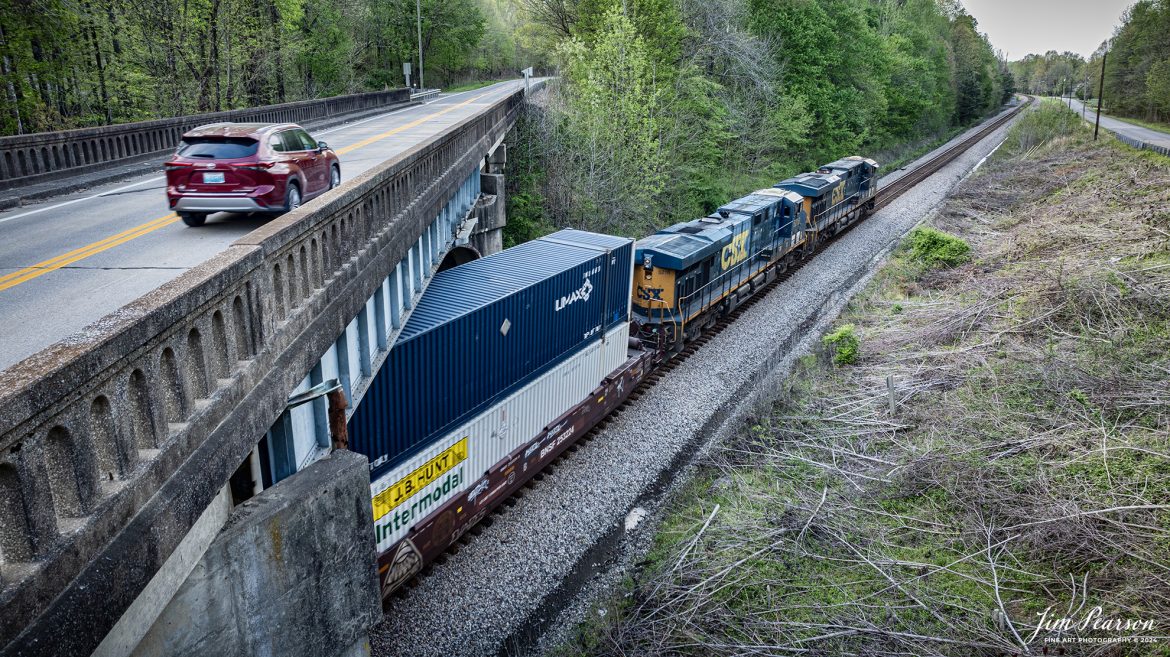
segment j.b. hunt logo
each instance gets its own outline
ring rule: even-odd
[[[424,490],[422,494],[413,496],[409,503],[403,504],[388,514],[388,518],[384,517],[375,521],[376,542],[380,544],[407,529],[413,524],[423,518],[449,498],[460,489],[464,481],[463,467],[459,466],[429,488]]]
[[[556,301],[555,310],[558,312],[569,305],[579,300],[587,302],[593,289],[593,285],[590,279],[586,278],[582,286],[568,295],[562,297]]]

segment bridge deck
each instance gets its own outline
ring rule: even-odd
[[[236,240],[268,221],[268,217],[218,214],[197,230],[188,228],[166,208],[161,172],[102,186],[42,203],[0,213],[0,352],[1,370],[73,333],[226,249]],[[312,134],[330,143],[341,155],[343,178],[348,180],[449,127],[518,88],[523,82],[510,81],[471,91],[439,97],[434,101]]]

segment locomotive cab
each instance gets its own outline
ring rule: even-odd
[[[828,164],[818,169],[818,173],[835,174],[845,182],[845,195],[847,200],[853,204],[866,200],[876,189],[876,173],[879,166],[874,160],[857,156],[850,156]]]

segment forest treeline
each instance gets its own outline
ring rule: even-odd
[[[0,78],[3,82],[0,134],[19,134],[232,109],[403,86],[402,62],[413,61],[417,80],[416,0],[37,0],[0,0]],[[524,35],[515,0],[421,0],[421,25],[427,86],[444,85],[464,77],[512,76],[533,59],[516,38]]]
[[[958,2],[931,0],[522,0],[531,19],[547,37],[562,78],[536,112],[530,112],[509,155],[509,238],[518,242],[558,225],[640,236],[670,222],[700,217],[734,197],[845,155],[858,154],[887,159],[988,114],[1011,96],[1011,74]]]
[[[1167,121],[1170,117],[1170,0],[1140,0],[1127,10],[1113,37],[1102,44],[1088,60],[1075,53],[1050,51],[1042,55],[1031,54],[1008,65],[1022,90],[1043,95],[1073,95],[1081,99],[1096,98],[1100,87],[1103,55],[1105,59],[1103,104],[1106,112],[1154,121]]]
[[[847,154],[893,159],[999,108],[1012,91],[1011,74],[957,0],[420,0],[427,87],[475,78],[514,77],[526,65],[558,73],[559,79],[522,122],[509,161],[509,241],[522,241],[557,226],[574,226],[632,235],[708,212],[730,198]],[[414,0],[30,0],[0,0],[0,132],[14,134],[182,115],[401,86],[403,61],[418,62]]]

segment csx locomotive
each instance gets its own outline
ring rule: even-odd
[[[824,240],[872,211],[877,187],[877,162],[853,155],[820,167],[816,172],[802,174],[730,202],[707,217],[670,226],[636,243],[633,300],[633,311],[642,343],[667,351],[680,348],[785,270],[788,265],[811,253]]]

